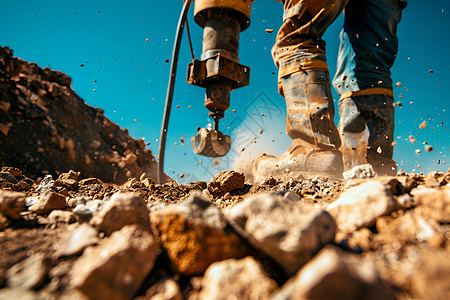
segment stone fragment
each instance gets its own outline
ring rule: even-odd
[[[47,275],[50,268],[50,262],[44,255],[39,253],[40,254],[35,254],[28,258],[16,264],[6,271],[5,276],[7,283],[8,287],[21,287],[27,289],[38,288],[44,281]]]
[[[18,168],[12,167],[2,167],[1,172],[8,172],[17,179],[18,178],[22,176],[22,170],[21,172]]]
[[[144,300],[148,299],[155,300],[182,300],[183,298],[180,288],[178,284],[174,279],[170,278],[166,278],[161,280],[152,286],[146,291],[145,296],[135,298],[135,300]]]
[[[25,190],[26,191],[30,189],[31,187],[28,182],[24,181],[25,180],[20,180],[18,183],[18,185],[21,190]]]
[[[145,229],[150,230],[149,212],[146,206],[144,199],[138,193],[127,193],[119,192],[114,194],[108,202],[104,205],[102,209],[96,212],[90,222],[90,224],[99,230],[104,232],[108,235],[126,225],[136,224],[140,225]]]
[[[159,245],[151,234],[140,226],[136,225],[124,226],[121,230],[115,232],[108,238],[100,242],[99,245],[84,253],[74,264],[70,274],[70,286],[79,290],[90,299],[131,299],[147,275],[153,267],[159,249]]]
[[[366,178],[371,178],[375,177],[376,174],[371,164],[365,164],[363,165],[359,165],[354,167],[350,170],[344,172],[343,175],[344,179]]]
[[[85,248],[92,245],[97,244],[99,240],[97,236],[98,234],[97,230],[85,223],[80,226],[72,231],[67,233],[61,240],[60,246],[54,255],[56,258],[68,256],[77,255],[83,252]]]
[[[440,300],[444,300],[449,299],[450,293],[450,259],[448,251],[441,250],[427,251],[422,254],[415,267],[412,279],[412,288],[416,295],[419,299]]]
[[[327,211],[335,218],[339,229],[345,232],[352,232],[363,226],[370,226],[374,224],[377,217],[388,214],[395,210],[397,206],[393,198],[390,186],[374,180],[350,189],[343,193],[338,200],[332,203],[327,207]]]
[[[12,219],[20,219],[20,213],[25,210],[25,202],[26,198],[25,194],[17,192],[2,190],[0,190],[0,214]]]
[[[376,275],[376,271],[373,263],[366,261],[355,255],[347,253],[333,246],[328,246],[322,250],[311,260],[271,298],[275,300],[288,299],[323,299],[346,300],[375,299],[396,299],[391,289],[384,285]]]
[[[173,265],[180,273],[189,275],[202,274],[211,263],[229,258],[241,258],[248,255],[249,249],[247,243],[240,238],[228,225],[220,209],[210,201],[206,199],[197,191],[193,191],[187,199],[177,206],[169,206],[160,210],[151,213],[151,221],[153,226],[159,233],[162,247],[166,250],[169,257]]]
[[[414,189],[411,193],[416,201],[419,203],[421,212],[439,222],[444,223],[450,223],[450,186],[444,186],[439,188],[418,188]]]
[[[67,206],[65,199],[65,197],[55,192],[51,191],[47,191],[40,195],[38,200],[36,203],[29,207],[29,210],[34,212],[38,214],[47,214],[54,210],[58,210],[66,208]]]
[[[48,215],[48,220],[52,223],[63,223],[68,224],[72,223],[77,222],[78,218],[77,214],[72,211],[54,210]]]
[[[202,289],[200,293],[200,299],[214,299],[218,300],[237,299],[269,299],[269,294],[278,287],[274,280],[267,276],[259,262],[251,256],[239,260],[230,259],[214,263],[206,270],[202,282]]]
[[[2,172],[4,171],[0,172],[0,179],[2,179],[6,180],[11,183],[16,184],[18,183],[18,181],[12,174],[8,172]]]
[[[91,200],[89,201],[88,201],[84,204],[81,203],[76,206],[73,211],[78,215],[80,221],[85,222],[85,221],[89,221],[97,211],[101,210],[105,204],[106,203],[100,200]]]
[[[46,175],[41,181],[39,185],[36,189],[36,190],[38,193],[42,193],[49,190],[53,187],[54,183],[53,177],[50,175]]]
[[[223,195],[236,189],[244,188],[245,177],[244,174],[236,172],[232,170],[230,171],[226,171],[216,174],[211,180],[207,187],[209,191],[214,197],[218,197]]]
[[[298,195],[291,192],[272,192],[256,195],[236,204],[226,211],[226,215],[249,234],[253,240],[257,242],[259,248],[285,268],[289,274],[293,274],[319,250],[326,244],[334,242],[336,227],[334,220],[329,214],[318,206],[296,201],[291,198],[299,199]]]
[[[67,173],[61,173],[55,183],[56,184],[60,185],[67,188],[71,190],[76,190],[78,186],[78,179],[80,175],[80,172],[76,172],[72,170],[71,170]]]

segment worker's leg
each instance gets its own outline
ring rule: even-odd
[[[339,108],[340,119],[339,128],[342,144],[340,148],[343,156],[345,172],[356,166],[370,163],[379,175],[387,174],[393,176],[396,172],[396,164],[392,159],[393,151],[394,117],[392,82],[390,70],[394,62],[397,53],[398,43],[396,32],[401,16],[401,4],[399,0],[350,0],[345,9],[345,18],[344,27],[341,33],[341,43],[338,60],[338,70],[333,82],[334,86],[340,95]]]
[[[286,123],[288,135],[293,139],[293,145],[281,156],[277,158],[267,155],[260,156],[255,162],[253,172],[258,178],[285,173],[313,172],[339,175],[342,171],[342,158],[340,153],[337,149],[340,145],[338,132],[333,120],[334,116],[334,109],[330,86],[330,79],[325,54],[325,43],[322,39],[325,30],[339,15],[347,0],[285,0],[284,22],[277,35],[277,41],[272,50],[274,60],[279,70],[279,92],[286,99],[287,115]]]

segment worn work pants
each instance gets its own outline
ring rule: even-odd
[[[279,69],[279,93],[286,98],[287,108],[287,132],[293,139],[298,138],[312,141],[319,149],[334,146],[342,151],[344,159],[344,169],[369,162],[375,166],[381,162],[384,167],[392,162],[394,119],[392,84],[390,70],[396,57],[398,42],[396,35],[397,25],[401,20],[402,1],[398,0],[284,0],[284,21],[277,35],[277,40],[272,50],[274,61]],[[344,27],[340,35],[341,43],[339,52],[337,72],[332,83],[340,95],[339,108],[340,120],[338,134],[333,121],[334,113],[326,56],[325,43],[322,39],[323,34],[344,9],[345,17]]]

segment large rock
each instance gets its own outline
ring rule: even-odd
[[[225,214],[249,234],[252,239],[258,243],[259,248],[285,268],[288,273],[293,274],[319,250],[326,244],[334,242],[336,226],[334,220],[326,211],[315,205],[294,201],[298,196],[290,192],[271,192],[250,197],[235,205]]]
[[[188,199],[177,206],[169,206],[160,210],[151,213],[151,220],[152,224],[160,234],[161,244],[166,251],[175,268],[182,274],[200,274],[204,272],[211,263],[229,258],[241,258],[247,255],[250,251],[246,242],[239,237],[230,227],[227,223],[220,209],[210,201],[206,199],[198,192],[192,192]]]
[[[212,264],[206,271],[202,281],[202,289],[200,293],[200,299],[213,299],[217,300],[238,299],[269,299],[270,293],[278,287],[276,283],[266,275],[260,263],[250,256],[240,260],[230,259]]]
[[[54,210],[59,210],[63,209],[67,207],[67,204],[65,200],[65,197],[55,192],[51,191],[46,191],[41,195],[36,203],[29,207],[29,210],[38,214],[47,214],[53,211]]]
[[[207,187],[209,191],[214,197],[218,197],[223,195],[236,189],[244,188],[245,178],[244,174],[236,172],[232,170],[230,171],[226,171],[216,174],[211,180]]]
[[[274,295],[273,300],[290,299],[355,300],[360,300],[369,299],[373,300],[380,299],[396,299],[392,291],[377,278],[375,269],[373,263],[363,260],[358,256],[346,253],[339,249],[333,246],[329,246],[322,250],[310,261]]]
[[[439,188],[417,188],[411,191],[411,195],[412,194],[416,202],[418,202],[420,206],[420,211],[424,214],[432,218],[438,222],[445,223],[450,223],[450,186],[446,186]]]
[[[50,263],[48,259],[42,254],[36,254],[16,264],[6,271],[5,275],[8,287],[20,287],[26,289],[38,288],[44,281],[47,275],[50,268]]]
[[[150,230],[149,212],[143,199],[138,193],[127,193],[119,192],[114,194],[111,198],[101,210],[96,212],[90,223],[93,226],[109,235],[113,232],[120,229],[125,225],[138,224],[144,228]]]
[[[328,211],[335,219],[339,229],[345,232],[352,232],[363,226],[370,226],[374,224],[377,217],[388,214],[397,208],[397,206],[393,198],[390,185],[384,184],[378,181],[374,180],[350,189],[342,194],[338,200],[330,204],[327,208]]]
[[[20,213],[25,210],[25,204],[26,196],[22,193],[3,190],[0,190],[0,214],[12,219],[20,219]]]
[[[159,249],[159,245],[151,234],[137,225],[124,226],[120,231],[115,232],[108,238],[104,240],[97,246],[84,253],[75,263],[70,274],[71,278],[70,285],[71,287],[79,290],[91,299],[131,299],[147,275],[153,267]]]

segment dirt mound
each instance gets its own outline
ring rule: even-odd
[[[27,171],[28,177],[37,178],[49,174],[56,176],[71,169],[79,170],[84,178],[95,177],[108,182],[122,183],[131,177],[150,177],[156,179],[156,162],[151,150],[145,149],[144,140],[136,140],[129,136],[128,131],[120,127],[105,117],[102,109],[89,106],[70,88],[71,78],[63,73],[47,68],[43,69],[36,65],[14,57],[11,49],[0,46],[0,165],[14,166]]]

